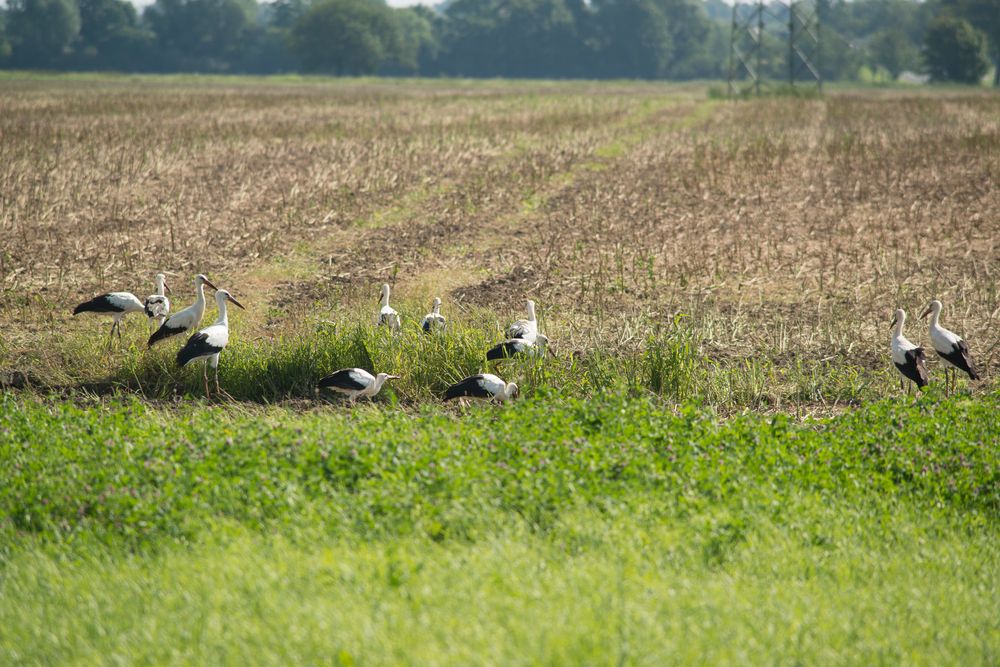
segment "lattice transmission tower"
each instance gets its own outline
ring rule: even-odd
[[[773,37],[775,42],[782,40],[787,41],[787,63],[784,63],[789,86],[805,83],[822,90],[822,78],[819,67],[821,35],[819,16],[812,0],[792,0],[787,4],[779,0],[765,4],[763,0],[751,4],[737,2],[733,5],[728,78],[728,91],[730,96],[760,94],[762,81],[769,75],[777,79],[778,63],[774,62],[778,52],[767,52],[764,42],[767,36]]]

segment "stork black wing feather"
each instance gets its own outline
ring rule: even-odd
[[[939,350],[938,354],[954,366],[969,375],[970,379],[975,380],[981,379],[971,358],[968,346],[964,340],[959,340],[948,354],[942,354]]]
[[[486,390],[482,383],[483,375],[479,374],[468,377],[457,383],[450,386],[445,393],[444,400],[449,400],[465,396],[477,398],[491,398],[492,394]]]
[[[352,369],[341,369],[321,379],[318,384],[319,387],[332,387],[346,390],[359,391],[365,389],[367,385],[357,380],[352,374]]]
[[[521,351],[518,345],[518,341],[511,339],[498,344],[486,352],[486,357],[488,361],[497,360],[508,358]]]
[[[176,359],[178,366],[182,367],[194,359],[205,356],[221,352],[223,348],[212,345],[208,341],[208,334],[200,332],[191,336],[185,345],[178,351]]]
[[[925,358],[923,349],[919,347],[905,352],[906,363],[902,364],[895,364],[900,373],[910,380],[917,384],[918,388],[924,388],[929,382],[929,377],[924,362]]]
[[[73,313],[74,315],[85,312],[108,313],[117,313],[122,312],[121,308],[115,306],[110,299],[110,294],[103,294],[80,304],[75,307]]]
[[[174,328],[168,326],[168,322],[164,322],[150,337],[147,343],[147,347],[150,347],[159,341],[184,332],[185,328]]]

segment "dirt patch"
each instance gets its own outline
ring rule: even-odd
[[[453,290],[450,294],[451,298],[462,304],[494,309],[502,311],[523,308],[524,300],[537,292],[543,286],[537,273],[529,267],[519,265],[505,275],[489,278],[477,284]]]

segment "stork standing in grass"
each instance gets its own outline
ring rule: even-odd
[[[229,331],[227,309],[227,301],[242,309],[245,309],[227,290],[217,290],[215,296],[218,308],[218,318],[213,324],[190,337],[185,345],[178,351],[176,359],[178,366],[183,367],[194,361],[201,360],[205,362],[203,368],[203,376],[206,398],[210,398],[207,370],[209,365],[213,366],[216,394],[221,393],[218,371],[219,357],[222,350],[228,345]]]
[[[477,398],[491,400],[502,403],[517,397],[518,393],[518,386],[512,382],[508,383],[497,376],[492,374],[477,374],[465,378],[449,387],[445,393],[444,400],[449,400],[457,398]]]
[[[903,377],[901,383],[909,380],[916,384],[919,389],[923,389],[928,383],[928,375],[925,365],[924,349],[912,343],[903,335],[902,331],[906,318],[905,312],[901,309],[897,309],[891,324],[893,331],[891,342],[891,354],[894,365]],[[907,392],[909,393],[911,385],[907,383]]]
[[[204,290],[205,285],[217,290],[214,284],[203,274],[198,274],[195,279],[196,295],[195,302],[188,307],[169,316],[149,338],[147,346],[151,347],[159,341],[180,334],[186,333],[196,329],[203,317],[206,305]]]
[[[393,331],[398,331],[400,328],[400,320],[398,312],[389,305],[390,287],[388,284],[383,284],[381,288],[381,307],[379,312],[378,321],[378,326],[387,326]]]
[[[327,388],[346,396],[352,405],[359,397],[373,397],[378,394],[387,380],[394,379],[399,379],[400,376],[380,373],[376,376],[361,368],[348,368],[339,370],[321,379],[317,386],[321,388]]]
[[[939,319],[943,304],[935,298],[928,306],[921,317],[931,316],[929,327],[929,333],[932,345],[936,352],[945,361],[946,379],[946,387],[949,393],[957,381],[957,371],[961,371],[967,374],[972,381],[980,379],[966,342],[958,335],[940,326]],[[949,374],[951,375],[949,384]]]
[[[144,305],[144,310],[150,321],[156,320],[161,326],[169,313],[170,307],[169,299],[165,294],[171,291],[165,280],[165,274],[159,273],[155,276],[156,289],[154,293],[146,298]]]
[[[421,325],[422,330],[426,333],[443,332],[446,326],[446,320],[444,316],[440,314],[441,300],[439,297],[435,297],[433,301],[431,312],[424,316]]]
[[[517,356],[528,357],[538,357],[543,355],[547,349],[548,339],[544,334],[537,334],[533,340],[521,338],[515,338],[506,340],[487,351],[486,355],[487,361],[502,360]]]
[[[507,339],[521,339],[533,342],[538,333],[538,325],[535,312],[535,302],[532,300],[527,300],[527,306],[528,318],[516,321],[508,327],[507,334]]]
[[[111,314],[113,322],[111,327],[108,344],[110,350],[116,332],[121,343],[121,321],[128,313],[144,311],[144,305],[132,292],[112,292],[100,295],[78,305],[74,308],[73,315],[88,312]]]

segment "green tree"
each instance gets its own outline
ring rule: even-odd
[[[664,77],[667,73],[674,50],[668,19],[654,0],[604,0],[597,5],[597,21],[603,37],[603,45],[600,52],[601,70],[605,76],[654,79]]]
[[[144,19],[156,35],[156,42],[161,52],[161,68],[194,71],[224,71],[229,69],[229,63],[244,46],[245,32],[251,27],[256,8],[255,0],[157,0],[144,11]]]
[[[544,76],[563,77],[580,75],[586,68],[585,39],[578,30],[588,10],[579,0],[457,0],[447,7],[443,41],[442,71],[449,74],[479,76],[532,77]]]
[[[296,22],[291,32],[290,41],[292,51],[298,56],[305,70],[332,73],[338,75],[358,75],[374,73],[381,64],[397,59],[402,49],[400,28],[393,11],[383,3],[376,0],[323,0],[308,9]]]
[[[137,13],[133,4],[124,0],[79,0],[78,4],[81,18],[77,65],[83,67],[122,69],[142,69],[143,62],[153,38],[152,33],[140,27]]]
[[[400,31],[400,50],[396,57],[390,62],[382,67],[382,71],[388,74],[400,74],[411,75],[427,73],[434,64],[440,51],[440,44],[435,25],[435,16],[433,11],[423,6],[419,6],[398,9],[394,11]]]
[[[894,81],[904,69],[916,70],[919,65],[920,54],[907,35],[902,30],[891,28],[880,30],[871,38],[868,48],[872,66],[885,68]]]
[[[994,65],[994,71],[993,86],[1000,86],[1000,0],[945,0],[945,6],[951,8],[977,28],[985,33],[988,41],[989,53]]]
[[[712,31],[703,6],[687,0],[655,0],[656,6],[666,19],[672,49],[667,63],[666,76],[672,79],[689,79],[699,77],[714,77],[721,73],[721,59],[712,62],[710,52]]]
[[[299,19],[306,11],[308,7],[305,0],[278,0],[261,6],[267,13],[267,22],[269,26],[274,27],[291,29]]]
[[[989,64],[986,56],[985,39],[984,34],[973,28],[967,21],[944,14],[930,23],[925,39],[924,59],[929,73],[934,81],[952,81],[971,84],[978,83],[988,70]]]
[[[5,12],[0,9],[0,66],[6,64],[11,54],[11,47],[6,28],[6,23],[7,21]]]
[[[76,4],[71,0],[11,0],[8,6],[7,19],[7,32],[10,36],[11,48],[11,63],[16,67],[57,67],[63,63],[80,31],[80,14]]]

